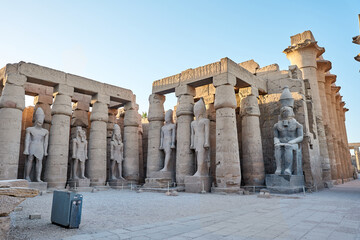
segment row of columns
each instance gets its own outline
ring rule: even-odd
[[[341,100],[336,96],[339,88],[334,85],[336,76],[329,73],[331,66],[331,62],[322,59],[321,55],[324,53],[325,49],[318,46],[311,32],[307,31],[292,37],[292,45],[288,48],[284,50],[292,65],[297,65],[302,72],[303,79],[308,79],[310,84],[312,100],[316,119],[317,138],[319,143],[319,154],[321,163],[322,175],[322,179],[325,185],[330,187],[334,181],[338,181],[342,179],[351,177],[349,164],[351,164],[350,156],[345,148],[347,141],[343,107],[340,107]]]
[[[243,157],[241,166],[240,161],[237,126],[236,121],[235,110],[237,106],[234,87],[236,83],[236,77],[229,73],[223,73],[213,77],[213,84],[215,88],[215,100],[213,105],[216,112],[216,134],[216,143],[211,146],[216,153],[215,162],[215,190],[224,191],[236,191],[240,186],[242,176],[240,166],[243,167],[245,185],[254,186],[260,186],[264,185],[265,174],[264,167],[259,119],[260,113],[258,103],[258,89],[250,87],[238,92],[241,96],[242,134],[242,141]],[[194,154],[190,147],[190,129],[191,123],[194,119],[193,106],[194,106],[195,88],[185,84],[175,88],[175,94],[178,99],[178,104],[176,108],[177,126],[176,167],[176,182],[178,186],[184,186],[184,180],[186,176],[192,176],[195,172],[195,165]],[[152,94],[149,98],[149,133],[147,163],[147,178],[162,168],[162,153],[159,149],[160,141],[160,130],[164,123],[164,109],[163,104],[165,100],[165,96],[158,94]]]
[[[73,109],[71,104],[74,93],[74,88],[63,84],[57,84],[53,90],[53,96],[41,95],[35,97],[35,108],[39,107],[43,108],[45,115],[45,123],[43,127],[50,130],[49,137],[48,155],[45,166],[44,175],[44,181],[48,183],[48,188],[64,188],[67,181],[68,172],[70,126],[74,127],[78,126],[87,127],[86,121],[90,103],[81,101],[74,104]],[[6,75],[4,80],[5,84],[0,99],[0,143],[2,147],[0,149],[0,179],[17,179],[18,169],[22,115],[25,105],[25,92],[24,85],[27,80],[26,76],[16,73],[10,73]],[[88,159],[86,169],[91,182],[91,186],[104,186],[106,182],[107,136],[107,127],[110,97],[99,93],[93,95],[91,100],[92,110],[90,117],[90,127]],[[125,104],[124,137],[124,176],[130,181],[138,182],[139,178],[139,153],[138,132],[139,124],[135,101]],[[51,118],[46,113],[51,112]],[[51,126],[48,122],[51,120]]]

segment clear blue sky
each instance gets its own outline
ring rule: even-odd
[[[287,69],[290,64],[282,50],[290,44],[290,36],[310,29],[321,47],[325,47],[324,58],[333,62],[332,73],[338,75],[337,84],[342,87],[341,92],[350,111],[346,114],[349,142],[360,142],[360,108],[358,99],[360,87],[360,64],[352,58],[360,52],[360,46],[351,43],[352,37],[359,34],[359,26],[357,16],[360,11],[360,0],[346,1],[239,1],[187,0],[175,1],[171,0],[155,1],[146,0],[142,1],[71,0],[22,0],[0,0],[1,10],[0,66],[21,61],[31,62],[130,89],[137,95],[140,111],[148,111],[148,99],[153,81],[168,76],[178,73],[189,68],[193,68],[217,61],[223,57],[228,57],[237,62],[253,59],[263,66],[278,62],[281,69]],[[171,108],[177,103],[174,95],[169,95],[165,105],[166,109]]]

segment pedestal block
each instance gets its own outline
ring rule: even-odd
[[[172,184],[174,181],[173,175],[172,172],[168,171],[159,171],[153,173],[147,178],[145,183],[144,186],[146,188],[167,188],[168,186],[172,186]]]
[[[289,194],[301,192],[303,191],[304,183],[304,176],[302,175],[285,175],[267,174],[266,177],[266,187],[273,193],[280,193]]]
[[[128,185],[128,181],[127,181],[124,179],[110,179],[109,181],[108,179],[109,186],[112,188],[119,189],[126,188]]]
[[[209,192],[211,191],[211,177],[209,176],[186,176],[185,179],[184,184],[185,182],[185,192],[194,193],[202,193],[202,191]]]
[[[36,189],[40,191],[46,191],[47,189],[47,184],[48,186],[47,182],[29,182],[29,188]]]

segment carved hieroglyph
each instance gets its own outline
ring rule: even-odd
[[[209,131],[210,121],[206,117],[206,110],[204,102],[202,98],[194,105],[194,112],[196,120],[191,122],[191,144],[190,148],[195,150],[196,159],[197,165],[197,170],[194,176],[208,176],[209,168],[210,154],[209,156],[210,140],[209,136],[210,130]]]
[[[171,157],[172,149],[175,149],[176,126],[173,122],[173,112],[171,109],[166,112],[165,117],[165,124],[161,129],[161,136],[160,147],[159,149],[164,151],[165,155],[164,164],[163,170],[162,168],[161,171],[171,171],[170,166],[170,161]]]
[[[73,172],[72,170],[73,175],[72,177],[73,179],[77,179],[81,178],[82,179],[86,179],[85,174],[85,162],[88,158],[87,152],[88,144],[86,138],[86,132],[81,128],[83,127],[78,126],[76,132],[76,136],[77,137],[72,140],[73,148],[73,152],[72,156],[73,160]],[[79,167],[80,167],[80,171],[78,172]]]
[[[47,151],[48,145],[48,138],[49,134],[48,130],[42,128],[45,116],[43,109],[39,107],[35,113],[35,122],[33,127],[29,127],[26,129],[25,146],[24,153],[27,157],[25,169],[25,179],[31,182],[31,171],[33,167],[34,161],[35,159],[35,181],[42,182],[40,178],[42,169],[42,163],[43,157],[48,155]]]
[[[280,111],[279,121],[274,125],[274,139],[275,151],[276,169],[275,174],[278,175],[282,174],[287,175],[292,175],[292,169],[294,156],[294,152],[299,150],[299,143],[301,143],[303,139],[303,126],[296,121],[294,112],[293,111],[294,101],[288,87],[285,86],[282,94],[280,100],[282,107]],[[301,167],[301,159],[297,163],[297,168]],[[299,158],[298,154],[295,155]]]
[[[120,128],[118,124],[115,124],[114,127],[111,143],[111,155],[110,160],[111,158],[110,178],[113,179],[120,179],[125,180],[122,176],[122,163],[124,159],[123,152],[123,145]],[[118,174],[115,173],[118,172]]]

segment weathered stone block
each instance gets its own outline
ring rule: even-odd
[[[96,102],[100,102],[108,105],[109,103],[110,105],[110,96],[98,93],[92,96],[92,98],[91,103],[94,104]]]
[[[233,74],[229,73],[223,73],[218,75],[217,75],[213,77],[213,85],[217,88],[219,86],[224,85],[228,85],[235,86],[236,84],[236,78]]]
[[[7,75],[5,79],[5,83],[4,86],[6,83],[10,83],[15,85],[22,86],[26,83],[27,79],[26,76],[16,73],[11,73],[7,74]]]
[[[69,96],[71,96],[69,97],[73,96],[74,92],[74,88],[69,86],[65,84],[58,84],[54,87],[53,92],[54,95],[59,94]]]
[[[269,192],[278,193],[283,193],[287,194],[296,193],[303,191],[304,183],[304,176],[302,175],[283,175],[267,174],[266,177],[266,187],[271,191]]]
[[[69,186],[72,188],[76,188],[89,187],[90,185],[90,179],[86,179],[88,178],[84,179],[71,179],[69,182]]]
[[[184,94],[194,96],[196,95],[195,88],[185,84],[183,85],[179,85],[179,86],[175,88],[175,93],[176,97],[179,97],[181,95],[186,95]]]
[[[186,192],[195,193],[202,193],[203,191],[208,192],[210,192],[211,188],[211,177],[209,176],[186,176],[184,181],[185,185],[185,190]]]
[[[46,95],[40,94],[42,95],[38,95],[34,97],[34,105],[37,105],[35,104],[40,103],[52,105],[53,103],[53,96],[51,95]]]
[[[36,189],[40,191],[46,191],[47,189],[47,182],[29,182],[29,188]]]

